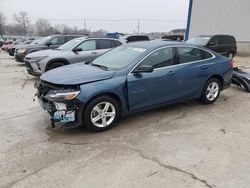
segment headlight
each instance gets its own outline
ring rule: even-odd
[[[21,48],[22,49],[18,49],[18,53],[24,53],[28,50],[27,49]]]
[[[46,99],[56,102],[61,102],[71,100],[77,97],[77,96],[80,92],[80,91],[64,90],[52,90],[54,91],[50,91],[45,97]]]
[[[49,56],[41,56],[39,57],[31,57],[30,60],[35,61],[40,61],[48,57]]]

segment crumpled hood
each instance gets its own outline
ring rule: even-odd
[[[25,56],[28,58],[31,58],[45,56],[49,56],[53,55],[54,56],[58,56],[62,55],[65,56],[65,55],[67,52],[67,51],[63,50],[61,50],[53,49],[55,50],[51,49],[46,49],[48,50],[43,50],[31,53]],[[69,54],[71,51],[68,52]]]
[[[83,63],[75,63],[77,64],[68,65],[54,69],[44,73],[40,78],[43,81],[45,81],[49,83],[61,85],[75,85],[87,83],[102,80],[108,79],[112,78],[115,73],[115,71],[109,71],[101,69],[101,68],[90,65],[87,65]]]

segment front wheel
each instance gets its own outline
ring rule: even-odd
[[[215,78],[212,78],[208,80],[205,85],[203,89],[202,95],[201,98],[201,102],[204,104],[211,104],[215,102],[219,96],[220,94],[221,88],[221,84],[219,80]]]
[[[118,120],[120,116],[120,106],[118,102],[113,98],[109,96],[101,96],[92,100],[87,106],[84,112],[84,124],[89,130],[97,132],[103,131],[112,128]]]

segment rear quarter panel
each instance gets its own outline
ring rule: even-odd
[[[230,61],[229,59],[222,56],[223,55],[216,54],[216,57],[213,63],[213,74],[221,76],[223,80],[223,84],[222,89],[225,89],[230,86],[233,73],[233,69],[230,65],[229,63]]]

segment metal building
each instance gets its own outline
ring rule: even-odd
[[[186,39],[195,36],[205,34],[203,35],[222,34],[229,34],[235,36],[237,42],[238,48],[238,52],[242,54],[250,54],[250,0],[190,0],[189,11],[187,25]]]

